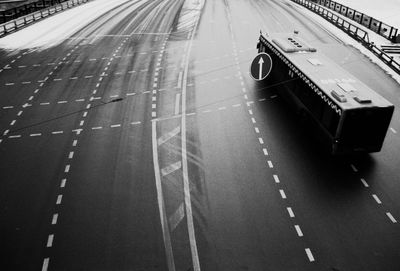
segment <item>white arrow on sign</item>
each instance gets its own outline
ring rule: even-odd
[[[259,80],[262,80],[262,76],[263,78],[262,73],[262,69],[264,61],[262,57],[260,57],[260,59],[258,63],[260,67],[259,68]]]

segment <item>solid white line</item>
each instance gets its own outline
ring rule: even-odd
[[[45,258],[43,262],[42,271],[47,271],[49,263],[49,258]]]
[[[315,260],[311,251],[309,248],[306,248],[305,250],[307,255],[310,262],[314,262]]]
[[[392,222],[393,223],[397,223],[397,221],[392,215],[390,212],[387,212],[386,214]]]
[[[378,204],[381,204],[382,203],[376,194],[372,194],[372,196]]]
[[[186,212],[187,224],[188,228],[192,259],[193,271],[201,271],[196,241],[195,235],[190,192],[188,172],[187,150],[186,135],[186,91],[190,57],[193,41],[199,20],[200,16],[197,19],[192,31],[188,34],[192,36],[190,36],[190,40],[186,48],[184,72],[183,77],[182,100],[181,113],[182,111],[181,125],[182,129],[181,136],[182,164],[183,172],[183,181],[185,200]]]
[[[47,247],[52,247],[54,238],[54,234],[51,234],[48,236]]]
[[[156,183],[158,204],[162,229],[167,261],[169,271],[175,271],[175,266],[174,259],[171,242],[166,213],[163,196],[162,187],[159,164],[157,147],[158,145],[157,141],[156,126],[157,122],[152,122],[152,141],[153,157],[153,161]]]
[[[303,237],[303,234],[299,225],[295,225],[295,228],[297,233],[299,237]]]
[[[288,211],[290,217],[293,218],[295,217],[294,213],[291,207],[287,207],[287,211]]]
[[[176,94],[175,104],[175,108],[174,113],[175,115],[179,114],[180,104],[180,102],[181,94],[179,93]]]
[[[275,181],[275,183],[280,183],[280,181],[278,175],[273,175],[273,177]]]
[[[363,184],[365,187],[369,187],[368,183],[362,178],[360,179]]]
[[[285,193],[284,190],[280,189],[279,191],[281,195],[282,198],[285,199],[287,198]]]

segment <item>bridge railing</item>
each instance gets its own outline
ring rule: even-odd
[[[17,31],[17,30],[35,22],[42,19],[54,14],[87,2],[92,0],[70,0],[42,10],[29,14],[7,22],[0,25],[0,38],[10,33]]]
[[[330,0],[312,0],[316,3],[326,7],[337,12],[358,23],[366,27],[392,42],[400,42],[400,40],[397,41],[399,33],[398,29],[372,17],[337,2]]]
[[[332,12],[327,8],[313,2],[306,0],[290,0],[301,5],[305,7],[324,18],[328,21],[336,26],[353,38],[358,41],[366,48],[369,50],[379,58],[392,69],[397,73],[400,74],[400,63],[394,60],[394,58],[386,53],[378,47],[372,42],[369,41],[369,37],[367,32],[355,25]]]

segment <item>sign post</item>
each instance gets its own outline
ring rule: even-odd
[[[262,52],[257,55],[252,62],[250,68],[250,74],[253,79],[257,81],[259,81],[263,80],[268,76],[271,71],[272,67],[272,60],[270,56],[266,53]]]

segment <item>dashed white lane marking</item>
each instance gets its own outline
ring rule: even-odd
[[[72,145],[74,148],[77,144],[77,140],[74,140],[72,144]]]
[[[67,173],[70,171],[70,165],[68,165],[70,164],[66,165],[64,172]]]
[[[358,169],[352,164],[350,165],[352,169],[354,172],[358,172]]]
[[[52,247],[54,238],[54,234],[50,234],[48,237],[47,243],[47,247]]]
[[[179,161],[177,162],[167,166],[162,169],[161,168],[161,172],[162,176],[165,176],[170,174],[174,172],[179,169],[181,169],[182,165],[181,161]]]
[[[295,215],[291,207],[287,207],[287,211],[288,211],[290,217],[293,218],[295,217]]]
[[[296,225],[294,226],[299,237],[303,237],[303,233],[299,225]]]
[[[63,188],[65,187],[67,180],[66,178],[62,179],[61,182],[60,187]]]
[[[67,103],[67,101],[59,101],[56,103],[61,104]]]
[[[264,144],[264,142],[262,138],[260,136],[258,139],[260,144]]]
[[[286,199],[287,198],[285,193],[283,189],[280,189],[279,191],[282,198],[282,199]]]
[[[52,222],[51,224],[53,225],[57,224],[58,216],[58,214],[57,213],[53,215]]]
[[[109,126],[112,128],[121,127],[121,124],[116,124],[114,125]]]
[[[397,223],[397,221],[390,212],[387,212],[386,214],[388,217],[392,222],[393,223]]]
[[[263,152],[265,156],[268,156],[268,152],[266,148],[263,148]],[[272,161],[271,164],[272,166]],[[272,167],[271,165],[270,167]]]
[[[273,164],[272,161],[268,160],[267,162],[269,167],[272,168],[273,168]]]
[[[219,111],[228,109],[225,107],[219,107],[218,109]]]
[[[252,123],[256,123],[256,120],[253,118],[251,118]]]
[[[47,102],[42,102],[44,103],[40,103],[40,105],[49,105],[51,103]]]
[[[365,187],[369,187],[368,183],[362,178],[360,179],[364,186]]]
[[[306,248],[305,251],[307,255],[310,262],[314,262],[315,260],[315,259],[310,249],[308,248]]]
[[[92,127],[92,130],[98,130],[104,128],[102,126],[98,126],[96,127]]]
[[[62,134],[64,132],[62,131],[53,131],[52,134]]]
[[[43,135],[40,133],[36,133],[34,134],[30,134],[31,137],[35,137]]]
[[[71,151],[68,156],[69,159],[72,159],[74,155],[74,153],[75,152]]]
[[[13,83],[7,83],[4,85],[9,86],[13,86],[15,84]]]
[[[23,82],[21,83],[23,84],[31,84],[31,81],[25,81]]]
[[[15,107],[13,106],[4,106],[3,109],[13,109]]]
[[[276,175],[274,174],[273,176],[275,183],[280,183],[280,181],[278,175]]]
[[[260,133],[259,128],[257,127],[253,128],[255,129],[255,131],[257,134]]]
[[[382,204],[381,200],[380,200],[376,194],[372,194],[372,196],[378,204]]]
[[[22,136],[20,135],[11,135],[13,136],[9,136],[9,138],[19,138]]]
[[[14,120],[9,124],[12,126],[15,124],[16,120]]]
[[[49,262],[49,258],[45,258],[43,262],[42,271],[47,271],[48,270]]]
[[[390,127],[390,130],[395,134],[397,134],[397,132],[394,128]]]

